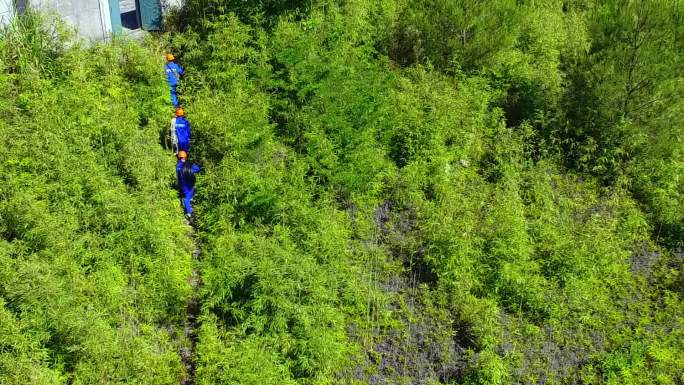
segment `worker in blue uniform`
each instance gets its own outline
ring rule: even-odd
[[[183,108],[177,108],[175,114],[176,118],[172,120],[172,128],[171,133],[172,141],[174,145],[178,151],[182,150],[189,154],[190,150],[191,130],[190,124],[186,117],[185,112]]]
[[[198,165],[187,162],[187,153],[182,150],[178,152],[178,161],[176,167],[179,189],[181,194],[186,217],[191,218],[193,210],[192,207],[192,200],[195,194],[195,176],[200,170]]]
[[[179,84],[180,78],[184,73],[183,68],[179,65],[174,62],[175,58],[173,54],[167,52],[166,56],[167,62],[165,70],[168,82],[170,87],[171,97],[171,101],[174,107],[179,107],[179,102],[177,92],[177,88]]]

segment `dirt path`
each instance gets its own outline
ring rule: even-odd
[[[198,337],[197,333],[199,325],[200,303],[198,293],[202,283],[199,271],[197,266],[201,253],[201,249],[199,244],[194,236],[194,229],[191,235],[194,241],[193,258],[193,269],[188,281],[192,288],[192,295],[188,300],[186,306],[186,317],[184,325],[184,333],[187,339],[190,343],[189,346],[184,347],[180,353],[183,364],[186,369],[187,376],[181,381],[181,385],[195,385],[195,370],[196,366],[195,357],[195,350]]]

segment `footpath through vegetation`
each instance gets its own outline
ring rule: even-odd
[[[0,382],[11,384],[123,383],[288,385],[321,384],[676,384],[684,382],[684,284],[682,242],[684,238],[684,79],[684,4],[676,1],[503,1],[329,0],[238,2],[218,0],[188,0],[185,8],[168,20],[169,32],[140,46],[120,41],[88,48],[62,45],[37,22],[0,38],[0,111],[0,145],[7,149],[0,188]],[[191,157],[204,169],[197,179],[195,236],[203,251],[196,265],[203,281],[192,294],[192,243],[182,225],[168,153],[158,143],[168,130],[168,89],[159,70],[162,47],[177,53],[187,75],[178,88],[193,123]]]
[[[182,67],[175,62],[175,56],[168,52],[165,56],[167,61],[165,68],[165,72],[170,91],[170,101],[175,110],[175,116],[172,120],[169,135],[170,142],[178,161],[176,165],[177,186],[183,209],[185,213],[185,223],[192,225],[194,219],[193,215],[192,202],[196,191],[195,187],[196,175],[199,171],[199,167],[188,160],[191,147],[191,125],[186,116],[186,112],[181,106],[181,98],[179,98],[178,91],[184,71]],[[195,383],[195,351],[197,340],[198,319],[200,312],[200,303],[197,294],[202,281],[197,266],[201,250],[192,230],[191,235],[193,242],[193,269],[188,281],[192,289],[192,294],[187,301],[184,331],[187,343],[180,352],[182,361],[186,370],[185,378],[181,381],[181,385],[191,385]]]
[[[192,255],[193,257],[193,265],[192,272],[188,280],[192,290],[192,294],[187,301],[186,310],[187,314],[185,319],[184,330],[185,336],[188,341],[181,351],[181,358],[185,368],[185,375],[180,385],[192,385],[196,384],[195,378],[196,364],[196,346],[198,337],[197,335],[199,324],[200,309],[201,305],[198,296],[198,292],[201,286],[201,277],[197,265],[201,254],[201,250],[193,234],[194,248]]]

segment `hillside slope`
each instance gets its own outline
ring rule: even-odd
[[[69,44],[32,21],[0,39],[1,144],[4,149],[0,210],[0,383],[117,383],[176,384],[187,379],[181,356],[190,345],[182,330],[188,301],[199,300],[192,384],[676,384],[684,382],[684,253],[683,59],[684,11],[681,2],[557,1],[512,2],[506,1],[349,0],[263,1],[188,0],[185,8],[168,19],[169,31],[140,45],[119,41],[87,48]],[[191,242],[174,189],[173,158],[162,148],[170,114],[161,63],[161,47],[173,51],[187,72],[179,91],[194,132],[190,159],[203,169],[197,180],[195,236],[203,251],[195,265],[203,281],[197,294],[187,281],[193,267]]]

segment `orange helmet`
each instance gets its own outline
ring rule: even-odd
[[[185,116],[185,112],[183,108],[177,108],[175,114],[177,117],[184,116]]]
[[[183,150],[180,150],[178,153],[178,159],[186,159],[187,157],[187,152]]]
[[[167,61],[171,61],[175,60],[175,56],[173,54],[169,53],[166,54],[166,59]]]

